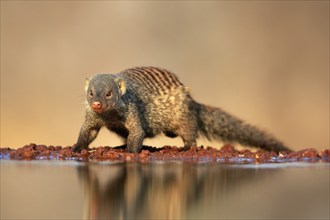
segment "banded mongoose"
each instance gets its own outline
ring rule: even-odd
[[[117,134],[125,140],[126,147],[129,152],[141,152],[144,138],[150,138],[162,133],[169,137],[181,137],[184,144],[184,149],[188,149],[196,145],[196,140],[199,134],[204,136],[209,139],[221,140],[225,142],[237,142],[243,145],[260,148],[271,151],[291,151],[284,144],[261,130],[244,122],[219,108],[201,104],[195,101],[191,96],[188,88],[181,83],[176,75],[164,69],[153,67],[138,67],[129,69],[116,74],[97,74],[86,80],[85,89],[87,97],[87,105],[84,123],[81,128],[78,140],[74,148],[75,152],[88,147],[91,142],[96,138],[100,128],[104,126]]]

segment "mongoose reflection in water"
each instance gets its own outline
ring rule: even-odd
[[[100,129],[104,126],[117,134],[124,139],[128,152],[141,152],[144,138],[151,138],[162,133],[169,137],[181,137],[183,141],[185,149],[196,146],[196,140],[199,134],[211,140],[213,139],[228,142],[234,142],[253,147],[257,147],[271,151],[291,151],[285,145],[270,135],[244,122],[219,108],[201,104],[195,101],[191,96],[188,88],[183,85],[179,80],[176,75],[164,69],[152,67],[137,67],[128,69],[116,74],[97,74],[86,80],[85,88],[87,99],[87,105],[84,123],[81,128],[78,140],[74,148],[75,152],[88,147],[91,142],[97,137]]]

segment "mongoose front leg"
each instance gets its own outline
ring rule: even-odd
[[[79,152],[84,148],[88,148],[89,145],[97,136],[101,127],[100,125],[95,124],[91,124],[91,121],[85,120],[85,121],[82,127],[81,128],[77,142],[73,150],[75,152]]]
[[[83,127],[82,127],[79,135],[77,143],[74,148],[73,151],[75,152],[79,152],[84,148],[88,148],[89,144],[96,138],[98,133],[100,129],[98,128],[94,128],[86,129]]]
[[[135,153],[139,153],[141,150],[143,145],[144,133],[142,129],[140,130],[131,130],[128,136],[127,141],[127,150],[130,152]]]
[[[137,111],[132,111],[128,116],[125,125],[128,129],[129,133],[127,139],[127,150],[130,152],[134,153],[138,153],[141,151],[143,144],[143,140],[145,136],[145,133],[141,125],[141,122],[138,116],[138,115]]]

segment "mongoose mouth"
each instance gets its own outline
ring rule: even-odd
[[[103,113],[104,111],[104,109],[96,109],[92,108],[94,112],[99,113]]]

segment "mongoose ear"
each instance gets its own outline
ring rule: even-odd
[[[89,80],[90,82],[89,78],[86,77],[85,80],[85,87],[84,88],[85,92],[87,92],[89,85]]]
[[[120,90],[121,95],[124,95],[126,92],[126,83],[124,79],[122,78],[117,78],[116,81]]]

